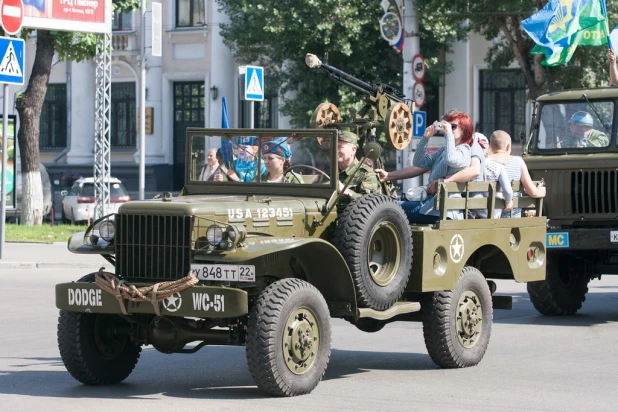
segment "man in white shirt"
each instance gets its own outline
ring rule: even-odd
[[[215,179],[215,174],[220,168],[219,163],[217,157],[217,149],[213,148],[208,151],[206,158],[206,163],[202,169],[199,176],[199,180],[205,181],[222,180],[220,179]]]

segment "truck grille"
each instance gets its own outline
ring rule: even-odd
[[[191,235],[191,224],[192,218],[188,216],[116,215],[116,226],[115,248],[116,256],[116,273],[129,280],[174,280],[186,276],[190,269]]]
[[[615,170],[609,171],[575,171],[571,172],[571,213],[579,215],[584,214],[612,214],[616,213],[617,206],[618,186],[617,172]]]

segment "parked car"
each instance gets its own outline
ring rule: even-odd
[[[94,177],[84,177],[75,181],[70,191],[63,191],[62,208],[62,219],[63,223],[70,223],[87,222],[94,217],[95,198]],[[128,193],[120,180],[113,177],[109,179],[110,187],[110,208],[106,213],[116,213],[120,205],[130,201],[130,197]]]

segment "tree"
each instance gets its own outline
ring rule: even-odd
[[[265,67],[268,76],[267,91],[275,92],[281,99],[281,113],[291,117],[291,123],[298,127],[307,127],[313,111],[320,102],[327,101],[336,104],[345,116],[352,107],[359,109],[358,100],[354,91],[344,86],[340,87],[324,74],[311,71],[305,64],[305,53],[312,53],[321,58],[325,52],[329,53],[328,63],[367,82],[383,82],[401,89],[403,58],[379,35],[379,20],[384,12],[378,0],[317,0],[309,1],[287,0],[216,0],[222,9],[230,18],[230,23],[221,25],[221,32],[225,42],[239,62],[246,64],[256,63]],[[423,53],[432,69],[424,82],[438,81],[449,67],[438,60],[439,51],[448,47],[445,40],[462,34],[458,29],[441,25],[421,32]]]
[[[484,35],[486,39],[492,41],[494,45],[487,51],[486,60],[492,70],[508,67],[513,61],[517,62],[524,75],[530,98],[535,98],[546,91],[558,89],[599,86],[608,82],[607,48],[603,47],[579,47],[571,61],[566,66],[546,67],[540,64],[545,56],[531,54],[534,43],[521,27],[521,22],[539,10],[547,4],[548,0],[479,0],[473,1],[453,0],[415,0],[420,16],[437,15],[443,23],[462,28],[469,32],[476,32]],[[609,21],[615,21],[618,16],[618,2],[607,2]]]
[[[39,132],[41,111],[47,89],[48,80],[51,72],[53,55],[57,53],[59,60],[81,61],[92,58],[96,55],[98,41],[98,35],[85,33],[63,32],[57,32],[45,30],[37,30],[36,52],[31,74],[26,91],[17,98],[16,106],[19,116],[18,142],[20,149],[20,154],[22,173],[22,223],[28,225],[40,225],[42,221],[43,202],[39,162]],[[114,11],[126,12],[139,7],[139,0],[113,0]],[[24,31],[24,36],[29,36],[33,31]]]

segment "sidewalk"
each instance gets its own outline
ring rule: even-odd
[[[99,255],[84,255],[71,253],[67,248],[67,242],[62,242],[50,244],[42,243],[22,243],[6,242],[4,246],[3,257],[0,261],[0,275],[6,269],[33,269],[40,268],[44,269],[57,268],[79,268],[97,270],[103,266],[111,270],[112,265]]]

